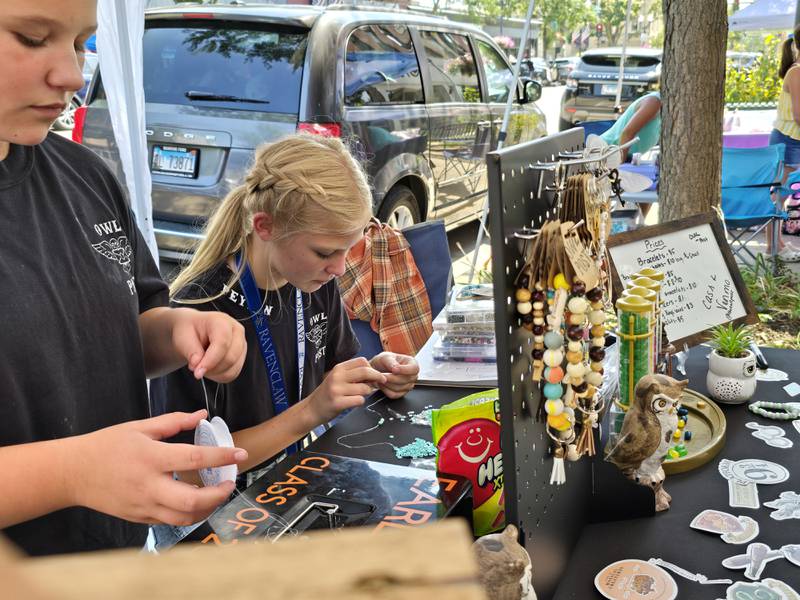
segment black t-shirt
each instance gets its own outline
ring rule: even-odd
[[[247,355],[240,375],[232,382],[225,385],[206,380],[205,387],[211,414],[223,418],[232,432],[255,426],[275,416],[265,365],[249,310],[238,281],[230,288],[225,287],[233,272],[223,262],[184,288],[176,300],[193,299],[212,298],[225,289],[224,295],[208,303],[183,305],[202,310],[216,310],[226,313],[244,325],[247,344]],[[305,334],[305,355],[302,398],[306,397],[321,384],[326,372],[337,364],[354,357],[359,347],[342,303],[337,284],[332,280],[313,293],[303,295]],[[263,309],[268,316],[270,333],[274,343],[285,384],[289,405],[298,402],[298,384],[295,288],[288,283],[278,290],[268,292]],[[190,412],[206,407],[202,385],[186,367],[151,383],[151,396],[156,410]],[[176,441],[192,442],[194,434],[187,432],[177,437]],[[263,300],[265,291],[259,290]]]
[[[11,146],[9,155],[0,164],[0,281],[4,282],[0,296],[0,379],[4,386],[0,408],[0,445],[4,446],[80,435],[122,422],[149,417],[146,382],[138,323],[139,313],[168,303],[167,291],[114,177],[99,158],[83,147],[53,134],[36,147]],[[146,537],[146,526],[128,522],[77,506],[4,529],[4,533],[30,554],[35,555],[142,545]]]

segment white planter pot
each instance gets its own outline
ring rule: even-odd
[[[755,392],[756,386],[756,362],[754,354],[748,350],[746,356],[739,358],[729,358],[719,355],[716,349],[709,356],[709,366],[706,384],[710,395],[719,402],[730,404],[739,404],[744,403],[751,399]]]

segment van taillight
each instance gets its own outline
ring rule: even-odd
[[[337,123],[317,123],[299,122],[297,128],[297,132],[303,132],[326,136],[329,137],[341,137],[341,126]]]
[[[82,144],[87,107],[85,106],[80,106],[75,111],[73,116],[74,120],[74,126],[72,132],[72,140],[78,144]]]

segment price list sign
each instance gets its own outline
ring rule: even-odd
[[[727,323],[752,323],[757,321],[756,310],[744,284],[717,216],[712,212],[684,219],[620,234],[610,238],[608,244],[611,258],[615,295],[619,294],[634,274],[644,268],[649,267],[664,273],[661,294],[662,321],[667,339],[678,347],[696,345],[705,339],[707,330],[717,325]]]

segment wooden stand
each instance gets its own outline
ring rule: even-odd
[[[106,552],[37,559],[16,560],[0,554],[0,570],[3,574],[3,597],[41,600],[56,599],[81,600],[107,598],[125,600],[190,598],[194,600],[274,598],[344,600],[391,599],[485,600],[486,596],[477,580],[477,564],[471,548],[472,538],[464,521],[449,520],[438,524],[400,531],[355,529],[326,532],[298,539],[282,540],[279,544],[259,543],[237,543],[225,547],[193,546],[179,547],[160,556],[142,554],[135,550]],[[30,594],[33,581],[41,596]]]

